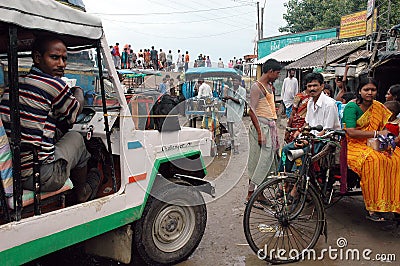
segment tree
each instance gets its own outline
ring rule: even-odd
[[[284,4],[288,11],[283,16],[287,23],[286,26],[279,28],[279,32],[286,32],[295,33],[304,31],[321,29],[322,28],[339,27],[341,16],[364,10],[367,8],[367,0],[290,0]],[[398,2],[398,0],[393,1],[394,2]]]

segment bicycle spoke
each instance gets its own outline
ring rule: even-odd
[[[323,207],[318,199],[318,196],[312,188],[303,192],[297,188],[297,179],[291,178],[279,178],[268,181],[257,189],[250,200],[245,212],[244,223],[245,234],[250,246],[257,253],[260,249],[266,252],[266,260],[272,262],[281,262],[299,260],[297,253],[291,255],[291,258],[280,258],[278,254],[274,254],[274,251],[284,250],[288,255],[291,250],[295,250],[300,254],[306,249],[311,248],[315,245],[323,228],[324,218]],[[264,202],[260,210],[258,203],[261,196]],[[288,195],[292,192],[297,196],[292,197],[290,203]],[[293,190],[296,186],[296,191]]]

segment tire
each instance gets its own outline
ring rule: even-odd
[[[192,254],[199,244],[203,236],[207,220],[207,210],[202,195],[188,183],[182,182],[179,184],[171,183],[163,187],[150,195],[141,218],[141,219],[135,223],[134,241],[133,246],[142,259],[149,265],[167,265],[176,264],[187,259]]]
[[[259,258],[275,264],[285,263],[298,261],[304,257],[307,249],[312,249],[318,241],[324,227],[325,221],[325,215],[323,205],[314,187],[310,183],[306,193],[297,185],[297,178],[271,176],[268,181],[259,186],[250,199],[246,207],[243,221],[244,231],[247,241],[253,251],[257,254]],[[296,185],[298,197],[295,196],[291,204],[288,199],[289,193]],[[259,201],[261,195],[264,197],[264,201]],[[282,254],[279,250],[285,250]]]

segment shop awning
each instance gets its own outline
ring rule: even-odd
[[[365,40],[361,40],[359,41],[355,41],[339,43],[329,45],[324,48],[321,48],[306,56],[286,66],[285,68],[290,69],[290,68],[295,69],[311,69],[319,67],[323,67],[332,63],[334,63],[343,58],[353,53],[357,50],[364,46],[368,42]]]
[[[278,62],[285,63],[296,61],[312,53],[317,50],[322,48],[328,45],[333,39],[325,39],[323,40],[314,41],[310,42],[294,43],[287,46],[277,51],[257,60],[254,64],[262,64],[269,59],[276,59]]]

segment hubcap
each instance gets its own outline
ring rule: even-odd
[[[157,216],[154,222],[153,227],[153,240],[155,244],[161,251],[166,252],[173,252],[178,250],[182,248],[190,239],[193,233],[195,226],[195,214],[193,208],[194,207],[186,206],[169,205],[160,211]]]

